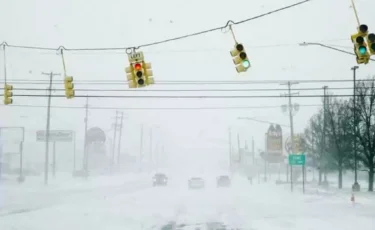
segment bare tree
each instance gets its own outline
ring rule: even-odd
[[[338,186],[341,190],[342,186],[342,181],[343,171],[347,168],[349,168],[350,159],[352,155],[353,146],[352,142],[353,138],[352,125],[352,110],[350,106],[348,101],[331,97],[330,96],[329,100],[329,105],[327,108],[327,126],[326,133],[328,141],[326,143],[327,157],[326,159],[330,166],[338,171]]]
[[[324,158],[323,133],[323,127],[324,129],[323,122],[323,109],[320,109],[314,116],[310,118],[310,124],[306,129],[305,127],[304,135],[306,144],[305,147],[310,156],[316,164],[318,166],[319,174],[319,184],[321,184],[322,180],[323,169],[324,161],[323,156]]]
[[[369,176],[368,187],[368,191],[373,191],[374,180],[375,162],[375,79],[374,78],[364,81],[359,81],[356,85],[356,109],[355,107],[357,121],[355,125],[357,125],[356,136],[358,140],[361,149],[362,154],[358,154],[358,160],[367,168]]]

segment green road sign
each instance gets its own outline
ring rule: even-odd
[[[291,155],[290,154],[288,158],[289,162],[289,165],[305,165],[305,163],[306,159],[304,154],[298,154],[300,155],[292,154]]]

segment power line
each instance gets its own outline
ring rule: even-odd
[[[140,95],[138,96],[132,95],[88,95],[75,95],[76,98],[83,98],[87,97],[92,98],[120,98],[153,99],[238,99],[243,98],[241,99],[258,98],[286,98],[290,97],[297,98],[317,98],[324,97],[324,95],[247,95],[245,96],[239,95],[184,95],[179,96],[173,95]],[[14,94],[13,97],[48,97],[48,95],[28,94]],[[325,97],[353,97],[353,94],[347,94],[335,95],[328,95]],[[61,98],[65,98],[65,95],[53,95],[50,97]],[[370,94],[371,95],[360,95],[363,96],[374,96]],[[0,96],[4,96],[1,93]]]
[[[253,92],[276,91],[286,91],[286,89],[276,88],[272,88],[248,89],[101,89],[97,88],[93,89],[89,88],[90,89],[75,89],[76,92],[80,91],[83,92]],[[42,88],[16,88],[12,91],[46,91],[46,89]],[[307,91],[313,91],[317,90],[317,91],[321,90],[321,87],[317,88],[296,88],[292,90]],[[336,88],[330,88],[330,90],[353,90],[353,87],[338,87]],[[62,88],[60,89],[53,89],[53,91],[64,91],[66,90]],[[0,90],[4,88],[0,87]]]
[[[180,85],[211,84],[223,84],[221,85],[241,84],[245,85],[252,84],[284,84],[291,80],[268,80],[246,81],[226,81],[194,80],[181,80],[177,81],[169,80],[161,80],[156,82],[156,84],[165,85]],[[74,81],[75,85],[81,84],[92,85],[113,85],[124,84],[128,81],[122,80],[77,80],[79,81]],[[354,81],[351,79],[338,79],[334,80],[320,79],[304,79],[302,80],[296,79],[300,84],[315,83],[342,83],[347,82],[351,83]],[[6,80],[10,84],[22,84],[29,85],[27,84],[33,85],[44,84],[48,84],[48,81],[44,80],[17,79],[12,80]],[[360,79],[356,81],[360,81],[365,82],[370,81],[374,81],[374,79]],[[56,83],[62,84],[64,80],[57,80],[53,81]],[[0,81],[0,83],[4,83],[4,81]]]
[[[273,105],[269,106],[236,106],[228,107],[224,106],[224,107],[220,106],[216,107],[106,107],[94,106],[90,106],[90,110],[225,110],[258,109],[267,109],[280,108],[280,105]],[[44,105],[32,105],[22,104],[16,105],[12,104],[14,105],[7,105],[7,108],[18,107],[41,108],[46,108],[46,106]],[[83,106],[51,106],[51,108],[58,109],[84,109],[87,107]],[[320,104],[307,104],[303,105],[299,105],[302,107],[316,107],[323,106]],[[0,105],[1,106],[6,106],[4,105]]]
[[[305,0],[300,2],[299,2],[265,13],[252,17],[239,21],[235,22],[231,20],[227,21],[226,25],[224,26],[209,29],[202,31],[184,35],[182,36],[172,38],[159,41],[152,42],[136,46],[130,47],[106,48],[76,48],[70,49],[63,46],[62,45],[57,48],[53,48],[36,46],[14,45],[9,45],[8,43],[4,42],[0,45],[15,48],[27,49],[44,50],[55,50],[78,51],[92,51],[115,50],[122,50],[131,51],[143,47],[147,47],[184,39],[191,37],[200,35],[216,31],[221,30],[221,31],[227,28],[231,25],[237,25],[241,24],[257,19],[276,13],[282,11],[301,5],[308,2],[313,0]]]
[[[214,48],[203,49],[205,48],[201,49],[173,49],[165,50],[167,49],[159,50],[150,50],[146,52],[149,54],[170,53],[199,53],[206,52],[204,53],[211,52],[227,52],[227,50],[226,49]],[[294,43],[287,43],[268,45],[247,46],[248,49],[269,48],[284,47],[297,46],[301,46],[301,43],[296,42]],[[319,43],[330,42],[346,41],[349,39],[331,39],[329,40],[323,40],[314,42],[317,44]],[[106,52],[106,54],[111,54],[122,55],[123,57],[124,53],[122,49],[122,51],[116,50],[108,50],[111,52]],[[79,51],[76,52],[72,51],[68,53],[70,54],[74,54],[74,55],[78,54],[83,55],[91,55],[96,54],[91,52],[87,53]],[[337,47],[350,49],[352,48],[348,46],[344,46],[336,45],[333,44],[328,46],[333,47]],[[48,52],[49,53],[40,53],[43,55],[56,55],[56,53],[52,53]]]

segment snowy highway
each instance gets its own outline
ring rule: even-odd
[[[78,192],[65,193],[57,200],[51,194],[49,202],[45,202],[46,198],[40,197],[40,206],[21,213],[10,213],[0,216],[0,230],[28,230],[61,229],[68,230],[88,229],[92,230],[107,229],[113,230],[122,229],[160,229],[169,222],[175,222],[183,229],[193,229],[207,222],[221,222],[234,229],[268,230],[289,229],[314,229],[325,230],[338,229],[342,230],[365,229],[371,229],[375,222],[375,202],[365,199],[358,198],[357,204],[353,206],[350,201],[350,197],[315,192],[313,188],[307,189],[307,194],[303,195],[297,187],[293,195],[289,190],[289,186],[285,185],[278,186],[273,183],[251,185],[243,178],[234,178],[231,188],[216,188],[214,180],[209,181],[205,189],[199,190],[188,190],[186,180],[177,178],[172,179],[167,187],[151,187],[151,179],[143,178],[137,182],[114,186],[108,185]]]

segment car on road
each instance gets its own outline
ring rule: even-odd
[[[217,187],[229,187],[231,185],[231,181],[229,176],[225,175],[221,175],[223,176],[219,176],[217,179]]]
[[[166,186],[168,182],[168,179],[166,175],[162,173],[156,173],[153,177],[153,184],[154,188],[156,186]]]
[[[204,179],[203,179],[199,177],[193,177],[188,180],[188,185],[189,189],[201,189],[205,187],[205,183]]]

